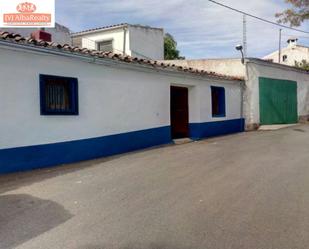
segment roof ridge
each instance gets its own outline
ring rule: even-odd
[[[127,23],[120,23],[118,24],[110,25],[94,28],[92,28],[80,31],[70,33],[72,34],[70,35],[75,35],[84,33],[94,31],[106,29],[111,28],[121,27],[123,26],[130,25]]]
[[[72,32],[71,35],[79,35],[85,33],[98,31],[108,29],[115,28],[119,28],[123,26],[141,27],[146,28],[161,30],[163,30],[163,28],[152,27],[148,25],[135,24],[123,23],[119,23],[121,24],[117,24],[105,26],[94,28],[84,30],[75,32]]]
[[[143,59],[126,55],[110,52],[106,52],[95,50],[91,50],[86,48],[76,47],[71,46],[68,44],[61,44],[53,42],[48,42],[41,40],[32,39],[31,37],[24,37],[18,34],[12,33],[5,31],[4,32],[0,30],[0,40],[5,40],[14,43],[34,46],[52,49],[56,49],[60,50],[64,52],[78,53],[84,55],[95,56],[99,58],[107,58],[117,60],[117,61],[145,65],[163,69],[169,69],[183,72],[187,72],[193,74],[203,76],[209,76],[214,78],[221,79],[237,81],[244,81],[243,77],[230,76],[207,71],[203,70],[196,69],[189,67],[178,66],[170,62],[170,63],[159,62],[156,60]]]

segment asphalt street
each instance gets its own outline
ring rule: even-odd
[[[309,125],[299,125],[275,131],[259,131],[238,134],[179,145],[166,146],[113,157],[29,172],[0,176],[0,248],[37,249],[210,249],[309,249]]]

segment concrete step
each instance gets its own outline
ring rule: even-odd
[[[174,144],[179,145],[193,142],[193,140],[189,138],[183,138],[179,139],[175,139],[173,140]]]
[[[258,130],[261,131],[268,131],[277,130],[293,126],[296,126],[300,124],[297,123],[295,124],[286,124],[270,125],[264,125],[260,126]]]

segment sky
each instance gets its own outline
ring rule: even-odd
[[[242,19],[242,15],[214,4],[206,0],[169,0],[165,1],[159,0],[56,0],[56,20],[57,22],[70,28],[74,32],[88,29],[122,23],[139,24],[162,28],[173,36],[177,42],[181,55],[188,59],[207,58],[232,58],[239,57],[239,52],[235,50],[235,45],[242,43],[242,32],[243,28]],[[247,29],[248,57],[262,57],[278,49],[279,38],[279,27],[268,24],[248,17],[247,20]],[[222,3],[249,13],[272,21],[276,21],[275,14],[287,8],[288,7],[283,0],[217,0]],[[284,29],[282,32],[282,46],[286,46],[286,40],[291,36],[299,37],[299,43],[304,45],[309,46],[309,34],[300,33]],[[309,22],[302,25],[299,29],[309,31]]]

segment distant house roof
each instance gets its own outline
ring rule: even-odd
[[[297,44],[296,47],[306,48],[309,49],[309,46],[301,45],[302,44]]]
[[[136,24],[120,23],[122,24],[117,24],[108,26],[100,27],[86,30],[77,32],[74,32],[70,35],[74,36],[72,37],[77,36],[92,33],[96,32],[109,30],[113,29],[117,29],[119,28],[131,26],[132,27],[136,27],[152,29],[159,30],[163,31],[163,28],[150,27],[150,26]]]
[[[5,42],[9,45],[12,44],[16,44],[24,46],[26,48],[36,47],[46,49],[46,51],[54,51],[61,52],[64,54],[71,54],[96,57],[100,59],[110,59],[121,62],[128,63],[138,66],[139,65],[143,65],[155,68],[169,71],[180,72],[184,72],[192,75],[209,77],[219,79],[235,81],[242,81],[245,80],[241,77],[237,77],[218,74],[214,72],[211,72],[178,66],[174,64],[170,63],[156,62],[158,61],[142,59],[125,55],[118,54],[111,52],[106,52],[77,47],[73,47],[67,44],[62,45],[57,43],[52,42],[48,42],[41,40],[37,40],[30,38],[26,38],[14,33],[4,32],[0,32],[0,42]]]
[[[309,70],[308,70],[301,68],[293,66],[283,64],[274,62],[273,61],[268,59],[252,58],[248,57],[250,58],[246,58],[248,62],[259,62],[270,65],[271,66],[275,66],[287,69],[288,70],[298,71],[299,72],[309,74]]]

